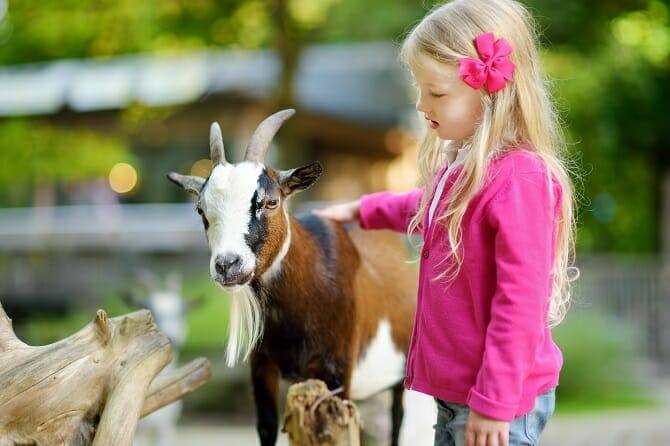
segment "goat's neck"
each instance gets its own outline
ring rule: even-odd
[[[283,308],[299,308],[303,306],[313,292],[325,278],[318,272],[321,259],[321,250],[313,236],[298,220],[289,215],[288,222],[291,237],[288,250],[278,266],[278,272],[273,277],[266,280],[255,281],[254,291],[261,293],[266,304]]]

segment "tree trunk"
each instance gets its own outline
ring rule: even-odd
[[[65,339],[50,345],[35,347],[26,345],[15,336],[10,320],[0,305],[0,446],[27,445],[71,446],[96,445],[130,446],[139,418],[183,397],[205,383],[209,377],[209,361],[200,358],[167,375],[153,380],[171,359],[171,347],[166,337],[158,331],[149,312],[144,310],[109,319],[104,311],[98,310],[96,318],[80,331]]]
[[[290,446],[360,446],[360,438],[361,420],[356,406],[351,402],[334,396],[334,392],[330,392],[325,383],[319,380],[308,380],[304,382],[292,385],[288,390],[287,401],[282,431],[288,433]]]

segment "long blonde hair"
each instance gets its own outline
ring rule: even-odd
[[[535,26],[532,16],[526,8],[514,0],[454,0],[435,8],[414,27],[402,44],[400,59],[411,69],[418,66],[418,56],[424,54],[444,64],[457,64],[458,59],[464,57],[478,57],[474,44],[475,37],[484,32],[493,32],[495,38],[505,37],[514,49],[510,57],[516,68],[513,81],[493,95],[481,89],[482,116],[473,135],[460,143],[469,149],[469,153],[451,190],[450,200],[446,210],[434,221],[445,226],[451,248],[449,267],[435,279],[439,279],[449,274],[449,281],[457,275],[463,260],[460,252],[461,236],[460,226],[469,202],[482,186],[489,161],[507,150],[524,145],[541,157],[548,168],[546,181],[551,181],[552,173],[562,186],[562,200],[559,218],[548,321],[550,327],[558,325],[566,315],[571,297],[570,282],[579,277],[579,270],[573,266],[576,222],[574,211],[574,191],[567,167],[569,162],[558,116],[547,87],[547,82],[540,67]],[[428,131],[421,142],[418,155],[420,183],[427,186],[416,214],[410,222],[408,236],[420,227],[430,198],[432,182],[439,167],[444,161],[443,149],[456,148],[456,141],[441,141],[434,132]]]

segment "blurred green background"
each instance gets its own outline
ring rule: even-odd
[[[667,108],[669,94],[668,67],[670,39],[668,3],[656,0],[574,1],[537,0],[525,2],[536,15],[544,46],[543,61],[554,82],[552,87],[561,111],[572,153],[582,172],[579,246],[581,250],[632,253],[656,253],[661,245],[661,219],[662,181],[670,163],[668,148],[670,137]],[[0,64],[7,67],[28,63],[76,59],[113,60],[128,54],[177,56],[205,51],[274,49],[280,59],[282,72],[268,102],[295,105],[295,78],[301,51],[313,44],[350,43],[388,41],[397,43],[434,2],[367,0],[180,1],[176,0],[146,1],[3,1],[4,16],[0,24]],[[122,125],[112,134],[97,134],[89,129],[64,129],[42,116],[30,117],[5,111],[0,127],[0,202],[6,206],[27,206],[33,203],[32,189],[41,182],[63,185],[86,178],[106,175],[114,163],[132,157],[140,127],[164,120],[177,111],[168,107],[148,107],[129,99],[126,107],[118,111]],[[138,189],[130,199],[141,200],[152,192]],[[96,146],[95,156],[86,156],[91,146]],[[303,147],[287,147],[283,150],[300,152]],[[177,191],[163,198],[177,199]]]

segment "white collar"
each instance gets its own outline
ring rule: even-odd
[[[460,163],[463,159],[465,159],[468,153],[469,147],[466,146],[459,149],[457,149],[456,157],[451,162],[450,160],[450,164]],[[447,160],[448,162],[451,157],[449,155],[450,152],[453,153],[453,150],[446,150],[445,148],[444,152],[447,156]]]

